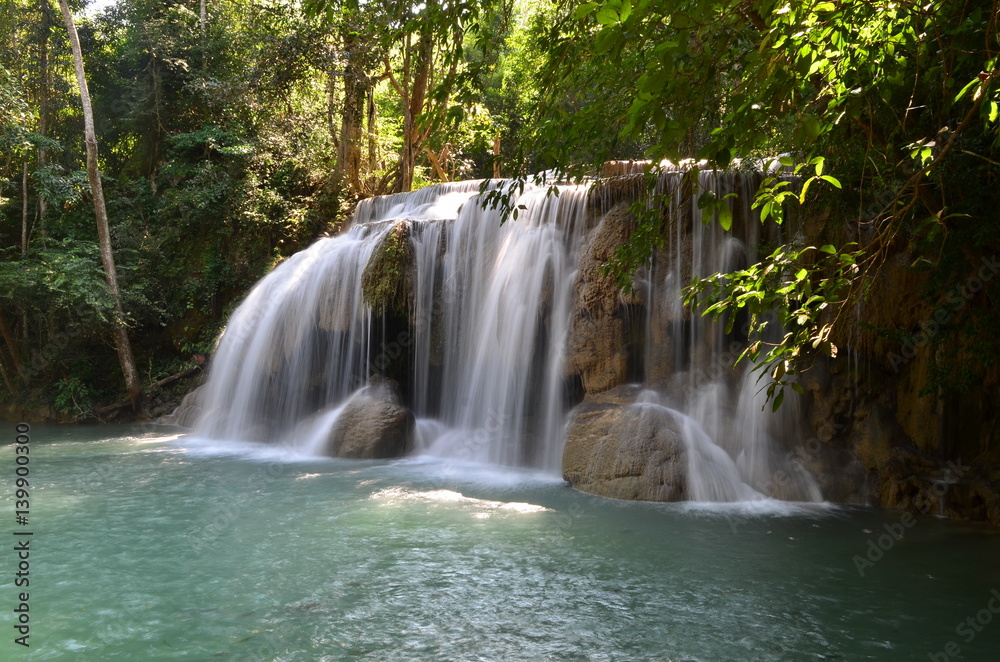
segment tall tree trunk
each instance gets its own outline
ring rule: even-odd
[[[58,0],[70,38],[84,115],[84,128],[87,153],[87,174],[91,186],[99,239],[101,256],[107,283],[113,299],[115,310],[113,328],[115,343],[132,408],[137,410],[141,396],[141,386],[132,354],[111,245],[106,209],[98,164],[98,155],[92,108],[84,69],[81,46],[67,0]]]
[[[28,179],[29,169],[27,157],[23,163],[22,180],[22,225],[21,254],[22,258],[26,257],[28,253],[28,218],[29,212]]]
[[[348,182],[354,194],[360,194],[362,187],[360,177],[362,133],[365,100],[367,95],[367,75],[358,62],[358,45],[353,35],[345,35],[344,40],[347,57],[344,78],[344,94],[340,135],[338,147],[338,168],[342,177]]]
[[[376,109],[374,97],[374,91],[370,85],[367,96],[367,123],[368,145],[368,172],[373,172],[376,168],[376,141],[377,137],[376,114]]]
[[[501,173],[500,166],[501,144],[501,137],[500,133],[497,133],[494,140],[493,151],[494,160],[493,163],[493,178],[499,179]]]
[[[423,113],[433,61],[433,52],[434,42],[432,34],[429,29],[421,34],[417,47],[416,64],[407,106],[404,115],[404,137],[403,152],[401,156],[401,179],[400,186],[402,191],[410,191],[412,187],[416,156],[420,152],[423,140],[421,135],[422,131],[419,121]]]
[[[6,358],[1,349],[0,352],[0,376],[2,376],[3,381],[9,393],[17,395],[18,391],[16,384],[11,377],[6,362]]]
[[[38,134],[44,137],[47,136],[50,110],[50,93],[52,86],[48,44],[52,26],[57,24],[55,18],[52,13],[50,0],[40,0],[42,15],[42,24],[39,48],[40,82],[37,93],[39,109]],[[46,232],[46,220],[48,205],[48,200],[42,195],[38,195],[38,211],[37,228],[40,235],[44,237]],[[38,151],[37,164],[39,170],[48,164],[48,151],[43,145]]]
[[[206,30],[207,22],[207,0],[200,0],[200,17],[199,21],[200,33],[201,63],[201,67],[204,72],[207,68],[207,34]]]

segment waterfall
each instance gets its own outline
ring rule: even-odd
[[[559,186],[555,196],[545,187],[526,186],[517,198],[518,219],[502,222],[499,211],[483,208],[477,197],[482,181],[433,185],[419,191],[361,201],[346,232],[320,241],[284,261],[256,285],[230,319],[215,354],[196,433],[205,437],[283,443],[304,453],[318,453],[349,400],[365,386],[371,374],[388,372],[398,381],[402,400],[415,418],[414,452],[507,466],[523,466],[559,471],[568,410],[580,400],[566,366],[582,252],[614,200],[592,192],[588,186]],[[788,397],[781,417],[762,411],[756,376],[735,372],[731,363],[747,339],[692,314],[681,305],[679,289],[694,276],[735,269],[755,260],[762,226],[748,206],[757,181],[750,175],[702,171],[696,186],[721,198],[739,192],[732,233],[724,232],[716,222],[707,223],[680,170],[661,173],[654,192],[669,199],[669,239],[636,278],[643,310],[630,324],[642,327],[635,376],[644,381],[643,395],[632,405],[635,415],[677,427],[686,446],[689,499],[709,501],[738,501],[773,495],[796,500],[819,500],[814,482],[779,450],[780,440],[796,433],[800,420],[794,397]],[[395,231],[412,250],[400,280],[405,311],[376,310],[362,286],[366,269]],[[767,481],[785,467],[795,476],[778,490]]]
[[[587,188],[563,187],[558,196],[546,195],[546,189],[527,187],[516,202],[521,208],[518,220],[501,224],[500,213],[467,202],[480,191],[480,182],[463,182],[362,201],[346,234],[322,240],[282,263],[255,287],[231,319],[219,343],[207,388],[205,411],[196,433],[213,438],[277,441],[301,447],[300,436],[315,437],[336,418],[329,415],[366,382],[365,378],[401,352],[412,352],[411,383],[403,386],[410,406],[418,419],[417,449],[423,452],[503,465],[559,469],[564,410],[563,357],[572,298],[572,277],[586,229]],[[362,273],[378,246],[396,222],[410,223],[414,261],[411,330],[387,335],[362,294]]]

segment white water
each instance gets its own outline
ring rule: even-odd
[[[296,453],[317,454],[345,401],[364,384],[368,376],[402,354],[408,358],[410,383],[403,385],[404,396],[417,418],[415,452],[487,464],[559,471],[567,410],[564,363],[580,251],[598,221],[587,187],[561,187],[558,197],[528,186],[516,204],[523,206],[517,220],[501,223],[499,213],[478,205],[479,182],[462,182],[361,202],[348,232],[319,242],[284,262],[257,285],[232,318],[216,352],[198,435],[216,439],[281,442]],[[754,261],[761,225],[749,209],[750,177],[701,172],[699,185],[721,198],[731,191],[741,193],[733,233],[724,233],[715,222],[703,224],[696,196],[683,196],[680,172],[662,175],[655,192],[670,195],[672,221],[668,245],[651,263],[640,286],[646,310],[645,347],[640,359],[649,389],[635,406],[636,416],[653,416],[680,429],[687,450],[690,497],[697,501],[748,501],[771,495],[794,500],[821,500],[814,482],[780,448],[779,442],[801,434],[797,402],[789,396],[779,418],[763,410],[755,379],[731,369],[740,340],[723,334],[722,326],[694,317],[680,305],[679,288],[694,276],[729,270]],[[382,237],[400,219],[409,223],[415,261],[410,329],[398,332],[373,315],[361,296],[361,273]],[[772,482],[776,472],[792,476],[777,487]]]

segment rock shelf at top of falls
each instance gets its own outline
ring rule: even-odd
[[[630,499],[732,501],[770,497],[793,500],[884,501],[893,489],[892,467],[918,465],[890,420],[877,430],[867,418],[844,422],[837,388],[864,389],[844,383],[841,363],[820,364],[804,382],[806,395],[790,394],[776,415],[763,405],[760,383],[733,363],[748,339],[693,314],[682,305],[679,290],[693,278],[740,268],[757,261],[757,246],[795,229],[762,223],[750,205],[760,174],[701,171],[694,185],[679,171],[662,172],[652,192],[668,201],[661,206],[665,239],[625,294],[602,266],[630,239],[637,223],[628,208],[644,190],[642,175],[627,175],[588,186],[560,186],[558,196],[528,185],[517,200],[519,218],[502,223],[499,212],[479,204],[480,181],[449,184],[360,202],[350,228],[287,259],[256,285],[233,315],[219,343],[206,385],[189,404],[200,412],[195,433],[210,438],[285,444],[301,452],[356,457],[385,457],[416,453],[561,473],[575,487],[601,495]],[[704,219],[693,187],[710,191],[733,208],[732,231]],[[371,377],[393,380],[392,397],[375,404],[363,394]],[[876,406],[875,391],[852,404],[859,413]],[[176,412],[172,422],[191,422],[193,410]],[[932,490],[931,477],[912,489]],[[884,441],[894,448],[873,453]]]

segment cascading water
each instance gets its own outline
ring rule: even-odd
[[[757,183],[753,174],[700,171],[696,189],[685,191],[685,181],[679,174],[659,178],[655,192],[668,197],[673,223],[666,247],[655,256],[646,282],[648,315],[646,354],[646,380],[668,396],[664,404],[678,422],[689,453],[689,494],[694,501],[739,501],[766,496],[802,501],[819,501],[823,498],[814,480],[790,454],[782,452],[776,440],[803,438],[798,398],[790,393],[784,407],[773,415],[762,389],[768,384],[748,367],[738,372],[732,367],[746,344],[746,331],[736,326],[734,334],[726,334],[724,325],[692,314],[681,302],[680,289],[693,278],[734,271],[757,261],[756,253],[764,227],[750,206]],[[706,219],[698,203],[699,193],[708,191],[718,200],[727,200],[734,195],[732,232],[724,232],[716,219]]]
[[[479,191],[479,182],[465,182],[361,202],[347,234],[321,241],[283,263],[257,285],[232,318],[220,343],[207,389],[205,411],[197,432],[213,438],[277,440],[300,446],[299,436],[315,437],[334,422],[334,410],[395,354],[412,347],[412,381],[405,390],[418,422],[417,446],[419,451],[497,464],[558,469],[564,412],[562,361],[570,312],[573,270],[586,227],[587,192],[583,187],[565,187],[559,196],[546,196],[546,190],[529,188],[517,202],[524,207],[517,222],[501,223],[499,213],[464,203]],[[364,269],[391,228],[400,220],[409,224],[414,257],[412,329],[386,338],[364,297],[361,286]],[[308,418],[308,435],[300,423]]]
[[[554,471],[560,467],[567,410],[575,403],[565,366],[581,253],[610,204],[584,186],[560,186],[558,197],[528,185],[517,201],[519,218],[501,224],[499,212],[484,208],[474,199],[482,182],[463,182],[362,201],[347,233],[320,241],[284,262],[258,284],[234,314],[216,352],[197,433],[214,438],[280,442],[315,453],[350,399],[372,374],[406,361],[397,371],[403,401],[416,417],[414,444],[416,452],[509,466],[529,466]],[[694,276],[730,270],[753,260],[761,225],[745,204],[735,210],[734,233],[724,233],[715,222],[707,224],[680,171],[661,173],[654,192],[668,196],[672,221],[668,245],[654,257],[641,282],[645,326],[641,362],[647,389],[633,406],[635,416],[676,426],[687,448],[688,498],[706,501],[739,501],[771,495],[798,500],[819,500],[814,482],[780,454],[776,440],[795,431],[794,402],[780,418],[763,413],[753,378],[733,373],[731,347],[745,339],[726,336],[720,326],[693,316],[680,303],[679,288]],[[400,319],[374,310],[362,287],[364,271],[394,228],[401,228],[413,252],[407,268],[407,310]],[[754,183],[751,176],[702,171],[697,185],[722,199],[732,191],[748,202]],[[772,483],[776,470],[792,476],[778,488]]]

